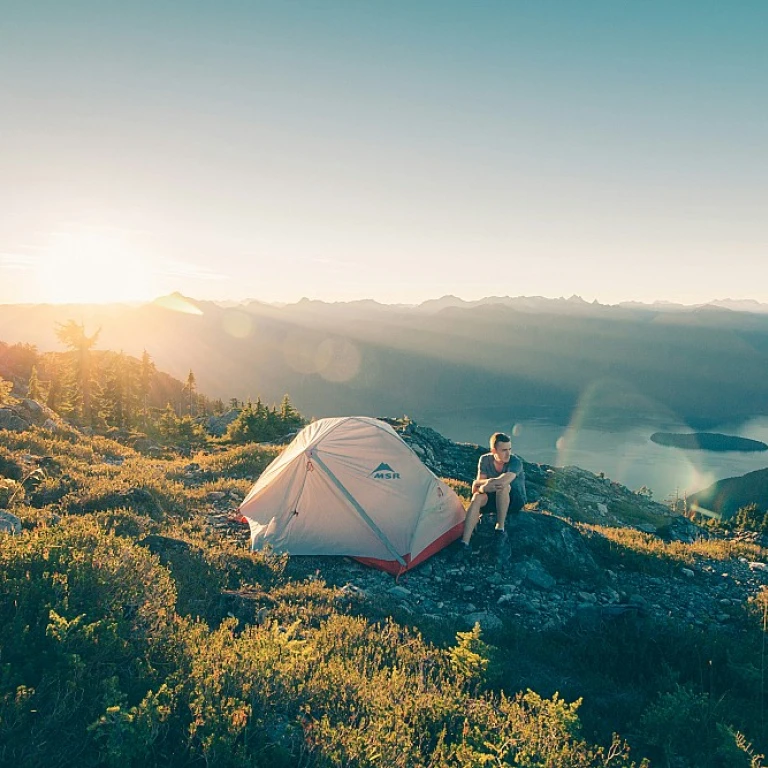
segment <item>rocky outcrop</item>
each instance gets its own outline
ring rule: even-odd
[[[29,429],[30,423],[19,416],[17,412],[11,408],[6,407],[4,408],[0,408],[0,429],[3,429],[16,432],[20,432]]]
[[[363,602],[371,612],[396,612],[428,621],[471,627],[476,621],[489,633],[515,624],[535,630],[594,631],[613,621],[633,621],[639,617],[663,618],[727,632],[739,632],[745,615],[744,606],[768,584],[768,564],[743,560],[717,561],[699,558],[694,565],[672,568],[662,576],[618,564],[605,567],[606,542],[599,530],[580,523],[598,522],[611,527],[628,526],[626,518],[632,515],[633,527],[666,540],[691,541],[708,536],[705,531],[662,505],[615,482],[577,467],[559,468],[525,462],[529,504],[525,511],[508,519],[506,542],[494,530],[494,514],[484,515],[472,539],[472,551],[467,557],[454,543],[396,581],[388,574],[372,569],[346,557],[289,557],[285,575],[296,578],[320,578],[339,589],[340,598]],[[485,451],[480,446],[455,443],[412,420],[388,420],[429,467],[438,475],[469,483],[475,476],[478,456]],[[207,520],[212,530],[248,545],[248,527],[241,524],[236,509],[240,499],[231,493],[215,492],[208,494]]]
[[[71,430],[55,412],[46,406],[34,400],[24,398],[5,405],[0,410],[0,428],[18,432],[25,431],[34,425],[53,432],[65,432]]]
[[[206,419],[205,426],[206,430],[212,435],[220,437],[226,434],[229,425],[240,415],[240,409],[232,409],[223,414],[211,416]]]

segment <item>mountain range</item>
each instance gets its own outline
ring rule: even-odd
[[[449,295],[417,306],[381,304],[372,300],[332,303],[304,299],[281,307],[250,299],[237,305],[203,301],[173,294],[142,305],[0,305],[0,341],[35,344],[41,351],[61,348],[55,334],[57,324],[73,320],[83,323],[90,334],[100,327],[99,347],[138,356],[146,349],[160,368],[183,380],[192,369],[200,389],[211,397],[257,398],[276,403],[286,391],[304,414],[317,417],[348,414],[407,413],[423,420],[431,414],[482,409],[506,409],[515,419],[536,416],[565,419],[585,397],[598,405],[591,411],[605,418],[660,417],[701,427],[768,413],[763,385],[768,375],[768,305],[727,300],[691,307],[668,303],[604,305],[579,298],[491,297],[470,303]]]

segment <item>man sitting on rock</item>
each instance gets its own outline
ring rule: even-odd
[[[505,523],[509,512],[518,514],[526,502],[525,478],[522,460],[511,452],[511,439],[505,434],[498,432],[492,435],[490,439],[491,452],[480,456],[477,477],[472,485],[472,498],[466,514],[463,534],[460,544],[461,553],[467,556],[470,552],[470,540],[480,518],[480,512],[490,501],[496,510],[495,538],[499,553],[505,549],[506,541]]]

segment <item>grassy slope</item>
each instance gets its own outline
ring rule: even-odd
[[[509,626],[487,647],[478,635],[398,613],[394,606],[367,604],[322,582],[323,573],[296,577],[283,558],[249,553],[241,542],[223,540],[206,519],[214,497],[241,498],[275,453],[257,446],[225,447],[188,459],[149,459],[105,438],[56,439],[35,430],[22,434],[0,432],[0,474],[15,481],[12,511],[23,520],[24,535],[0,540],[1,589],[0,644],[0,760],[17,765],[187,765],[204,761],[210,765],[630,765],[622,747],[608,751],[611,731],[619,731],[631,741],[635,755],[650,755],[661,765],[750,766],[749,753],[734,728],[761,739],[761,631],[757,618],[739,642],[679,626],[616,624],[600,634],[529,633]],[[626,563],[627,554],[639,562],[696,558],[700,552],[614,531],[612,546],[599,530],[593,546],[606,567]],[[558,695],[559,690],[570,701],[585,696],[580,715]],[[38,465],[45,468],[44,480],[30,476]],[[539,693],[515,694],[529,686]]]

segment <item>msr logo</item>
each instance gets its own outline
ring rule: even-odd
[[[396,472],[386,463],[382,463],[369,474],[374,479],[393,480],[400,479],[400,474]]]

